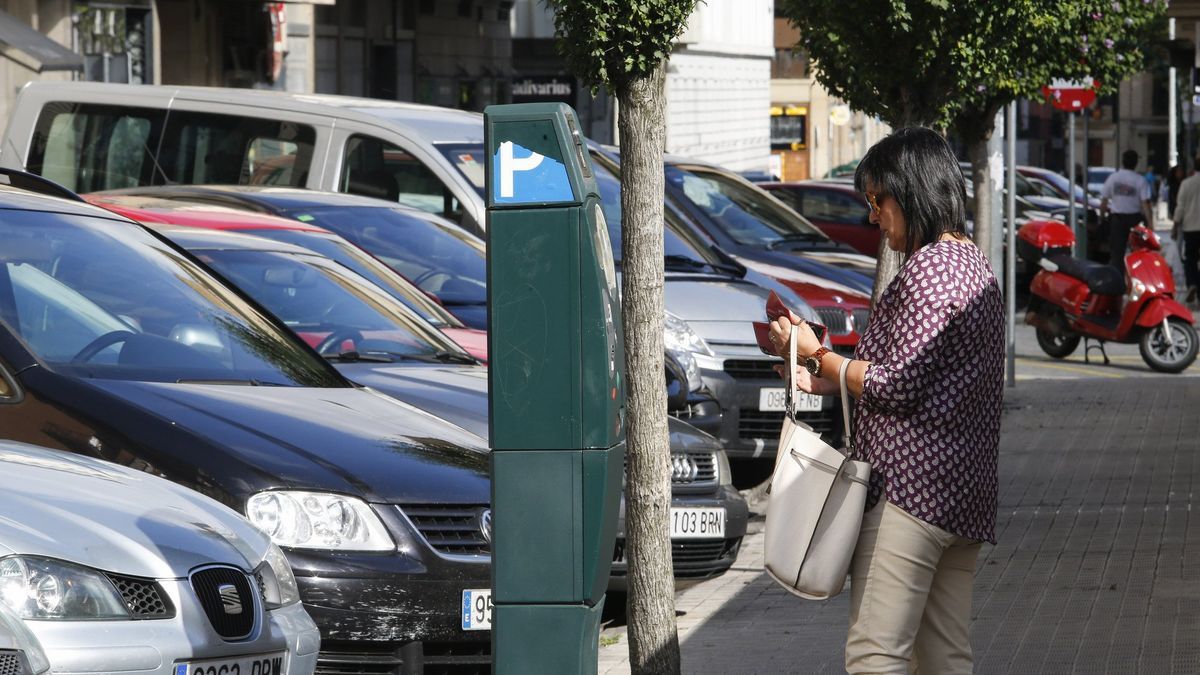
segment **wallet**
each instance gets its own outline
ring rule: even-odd
[[[766,322],[757,322],[752,322],[757,345],[763,353],[770,356],[778,356],[775,348],[770,341],[770,324]],[[781,316],[790,316],[791,312],[775,292],[771,291],[766,304],[766,314],[769,322]],[[806,321],[820,342],[824,342],[827,330],[825,326],[811,321]]]

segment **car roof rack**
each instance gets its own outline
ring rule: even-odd
[[[73,191],[55,182],[38,175],[16,169],[0,167],[0,176],[6,177],[10,186],[20,189],[41,194],[80,202],[84,202],[83,198]]]

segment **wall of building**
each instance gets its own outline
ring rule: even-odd
[[[72,45],[71,1],[66,0],[3,0],[0,4],[1,9],[70,49]],[[5,124],[18,91],[26,83],[37,80],[71,80],[71,73],[59,72],[38,73],[11,59],[0,57],[0,125]]]
[[[709,161],[737,171],[766,170],[769,164],[769,119],[763,114],[770,106],[770,62],[773,55],[773,2],[769,0],[710,0],[697,6],[668,63],[667,76],[667,152]]]

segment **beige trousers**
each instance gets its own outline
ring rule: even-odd
[[[968,636],[973,576],[981,544],[952,534],[913,516],[883,499],[865,515],[851,566],[851,595],[850,624],[846,647],[846,668],[849,673],[921,673],[938,675],[972,672],[972,654]]]

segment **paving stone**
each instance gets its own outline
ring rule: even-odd
[[[1119,380],[1027,381],[1007,392],[1001,440],[998,545],[983,547],[976,576],[971,632],[977,673],[1200,673],[1200,517],[1193,515],[1193,487],[1200,474],[1200,386],[1188,377],[1146,377]],[[849,594],[823,602],[803,601],[775,585],[762,571],[761,521],[756,521],[734,567],[726,575],[679,593],[676,606],[687,611],[678,624],[685,673],[841,673]],[[615,644],[600,648],[600,673],[628,673],[628,641],[623,627],[609,627],[603,636],[620,636]]]

